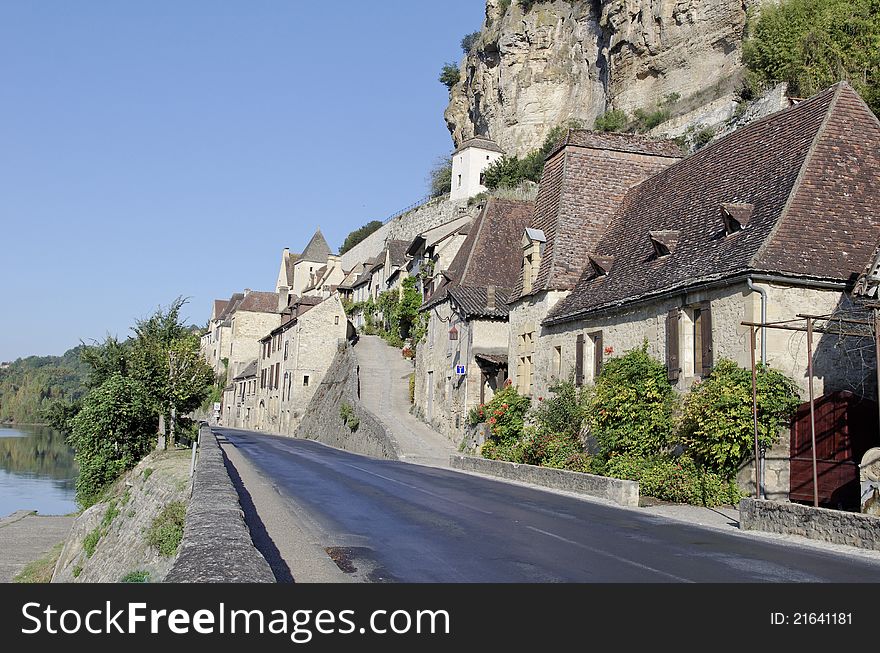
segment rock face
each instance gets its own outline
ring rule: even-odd
[[[477,134],[493,138],[507,153],[522,155],[540,146],[549,129],[573,119],[591,128],[597,116],[614,107],[632,113],[636,109],[652,110],[669,95],[676,94],[692,109],[728,94],[738,85],[741,71],[741,45],[749,6],[759,6],[762,0],[560,0],[535,3],[526,12],[518,1],[487,0],[485,20],[477,43],[461,63],[461,81],[452,88],[445,118],[456,145]]]

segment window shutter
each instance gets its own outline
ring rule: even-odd
[[[584,381],[584,334],[578,334],[576,341],[576,366],[575,375],[576,385],[579,387],[583,385]]]
[[[701,325],[702,361],[702,368],[701,373],[703,378],[707,377],[711,372],[713,365],[712,321],[710,303],[707,302],[700,305]]]
[[[667,314],[666,323],[666,358],[668,374],[668,378],[671,383],[675,383],[679,380],[680,370],[679,341],[679,309],[674,309]]]
[[[597,380],[602,370],[604,357],[603,336],[603,331],[598,331],[592,334],[594,345],[594,380]]]

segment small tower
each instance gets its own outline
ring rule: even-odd
[[[469,198],[487,190],[483,183],[483,173],[489,165],[503,156],[503,152],[497,144],[490,139],[478,136],[464,141],[455,151],[452,156],[452,177],[450,199],[456,200]]]

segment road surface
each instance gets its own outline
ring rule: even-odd
[[[362,574],[361,581],[386,582],[880,582],[880,562],[862,557],[850,556],[691,525],[612,506],[445,469],[362,457],[313,442],[220,428],[216,429],[278,489],[309,514],[310,527],[343,571]]]

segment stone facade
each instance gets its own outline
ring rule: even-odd
[[[260,351],[259,340],[281,323],[281,314],[274,312],[263,312],[237,311],[231,319],[229,365],[230,378],[234,378],[253,360],[258,358]]]

